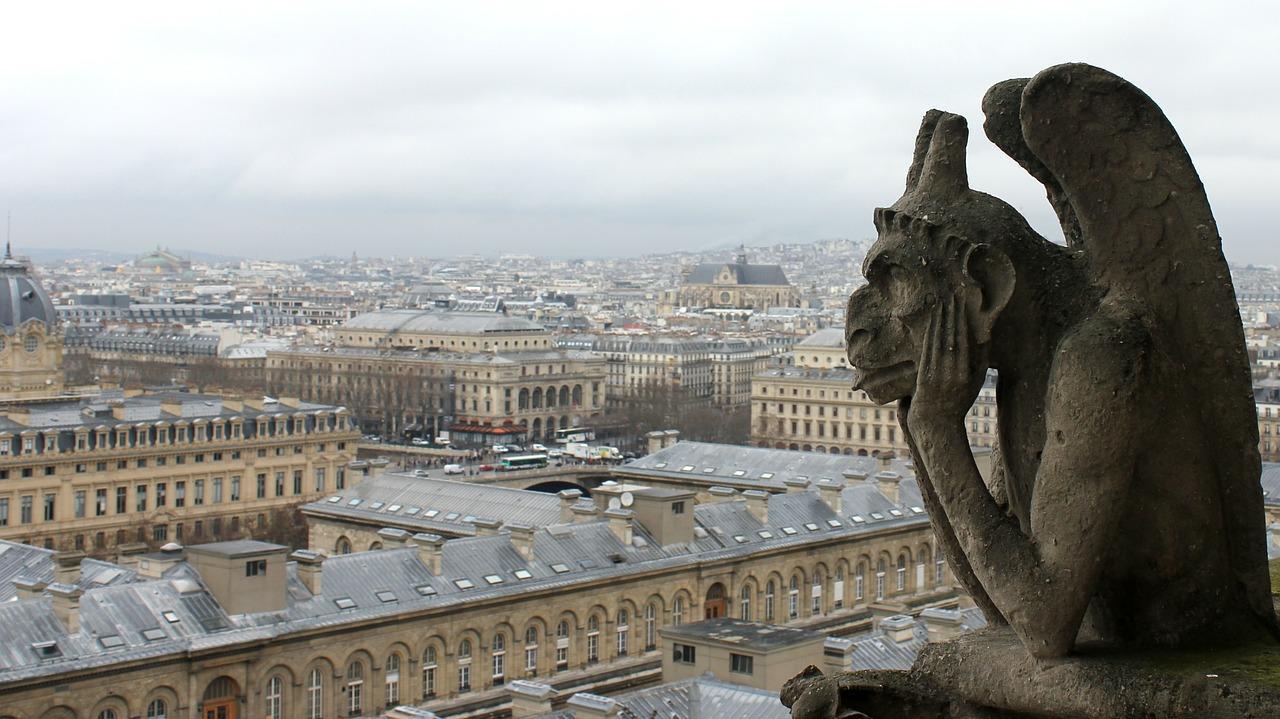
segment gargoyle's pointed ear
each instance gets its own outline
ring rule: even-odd
[[[958,195],[968,191],[966,154],[968,133],[965,117],[949,113],[939,113],[923,162],[919,180],[913,192],[946,197]]]
[[[927,112],[922,120],[915,142],[912,162],[907,174],[906,187],[906,193],[911,193],[918,185],[936,126],[939,119],[945,113],[936,109],[932,109]]]

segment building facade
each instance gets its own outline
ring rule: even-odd
[[[104,394],[90,399],[7,406],[0,421],[0,538],[47,547],[102,554],[123,544],[143,542],[153,545],[235,535],[243,527],[259,527],[274,510],[321,497],[348,482],[346,465],[355,458],[358,431],[344,408],[286,399],[272,402],[176,392],[153,394]]]
[[[327,557],[258,543],[232,542],[133,558],[106,584],[94,583],[106,567],[17,545],[0,555],[0,564],[21,560],[25,571],[47,578],[14,581],[15,601],[0,603],[0,640],[12,650],[0,669],[6,712],[17,719],[114,719],[148,716],[288,717],[375,716],[385,708],[409,704],[451,715],[502,716],[511,709],[505,686],[514,679],[546,679],[560,696],[661,681],[662,628],[722,616],[833,631],[867,625],[873,606],[917,613],[927,607],[955,604],[954,594],[912,481],[904,480],[895,499],[863,486],[827,484],[785,494],[750,493],[694,506],[690,494],[619,485],[611,497],[627,507],[606,510],[586,501],[576,508],[574,522],[539,528],[513,523],[492,534],[448,540],[432,535],[389,532],[382,550]],[[260,597],[258,612],[241,605],[245,596]]]
[[[875,455],[889,451],[905,456],[910,452],[898,420],[897,404],[880,405],[873,402],[860,390],[853,389],[854,373],[848,362],[843,328],[826,328],[816,332],[797,344],[792,352],[793,364],[768,369],[754,376],[752,394],[751,443],[757,446],[857,455]],[[992,447],[998,434],[996,419],[995,377],[991,374],[966,418],[965,424],[972,446]]]

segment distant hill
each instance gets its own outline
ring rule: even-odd
[[[129,253],[117,251],[75,248],[25,247],[15,247],[15,254],[31,257],[32,262],[41,263],[59,262],[70,259],[80,259],[108,265],[122,264],[130,262],[148,251]],[[174,254],[200,263],[225,263],[238,262],[242,258],[199,251],[194,251],[177,248],[166,248]]]

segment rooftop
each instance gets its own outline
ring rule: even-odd
[[[479,334],[532,333],[545,334],[545,329],[539,324],[526,319],[489,312],[435,311],[410,309],[380,310],[359,315],[343,323],[344,329],[369,331],[441,334]]]
[[[764,652],[784,647],[813,642],[822,642],[826,635],[818,631],[759,623],[724,617],[662,628],[662,634],[666,637],[684,638],[707,641]]]

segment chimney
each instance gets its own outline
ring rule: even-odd
[[[786,488],[786,494],[793,494],[806,491],[810,485],[809,479],[793,478],[789,478],[782,481]]]
[[[842,493],[845,485],[829,479],[823,479],[818,482],[818,487],[823,501],[834,514],[839,515],[842,513]]]
[[[241,395],[224,395],[221,400],[222,408],[226,411],[238,413],[243,412],[244,408],[244,397]]]
[[[472,524],[475,529],[475,536],[496,536],[502,526],[502,521],[489,518],[478,517],[472,520]]]
[[[863,482],[868,478],[868,473],[858,470],[851,469],[842,471],[842,476],[847,480],[849,484],[854,484]]]
[[[322,566],[324,558],[321,554],[308,550],[297,550],[289,555],[296,565],[297,575],[299,579],[312,595],[316,596],[322,594]]]
[[[76,633],[80,626],[80,600],[82,593],[78,587],[67,584],[55,583],[47,586],[46,591],[51,595],[54,613],[57,619],[65,626],[68,633]]]
[[[573,519],[574,523],[582,523],[594,521],[597,517],[597,507],[593,504],[575,505],[572,508]]]
[[[881,471],[876,474],[875,478],[879,491],[895,506],[900,503],[899,484],[901,480],[900,475],[895,472],[889,471]]]
[[[630,547],[633,539],[633,522],[634,514],[631,510],[619,509],[608,509],[603,514],[608,520],[610,530],[624,546]]]
[[[133,569],[137,568],[139,555],[146,552],[148,546],[143,542],[133,542],[117,545],[117,564],[126,568]]]
[[[54,554],[55,569],[53,582],[70,585],[77,585],[80,577],[80,565],[86,554],[81,551],[62,551]]]
[[[707,490],[710,497],[710,502],[714,503],[734,500],[737,496],[737,491],[732,488],[721,486],[713,486]]]
[[[567,703],[573,712],[574,719],[607,719],[618,716],[619,707],[616,701],[610,698],[585,692],[579,692],[571,697]]]
[[[664,432],[660,431],[651,431],[646,434],[648,454],[653,454],[659,451],[664,447],[663,443],[664,439]]]
[[[963,614],[957,609],[928,608],[921,612],[921,618],[925,620],[929,642],[937,642],[946,641],[963,633]]]
[[[534,527],[529,525],[516,523],[508,523],[506,526],[509,532],[511,543],[520,556],[526,560],[533,560],[533,555],[534,539],[536,531]]]
[[[125,403],[121,400],[111,400],[108,404],[114,419],[118,421],[122,421],[126,418],[125,411]],[[179,406],[178,414],[180,415],[181,411]]]
[[[550,685],[524,680],[514,680],[507,685],[507,691],[511,705],[511,719],[523,719],[550,714],[552,710],[552,700],[555,695],[555,691]]]
[[[825,639],[823,651],[826,674],[831,675],[852,670],[852,653],[856,646],[855,642],[850,638],[829,636]]]
[[[179,417],[183,416],[183,402],[179,399],[170,398],[161,399],[161,410],[163,413]]]
[[[6,415],[8,419],[16,424],[23,426],[28,426],[30,421],[30,408],[25,406],[7,408]]]
[[[763,524],[768,524],[768,513],[769,493],[759,490],[743,490],[742,495],[746,500],[746,505],[750,514]]]
[[[574,489],[567,489],[559,492],[558,495],[560,502],[560,510],[559,521],[563,524],[573,523],[575,520],[573,511],[573,507],[582,496],[582,491]]]
[[[876,459],[877,467],[879,471],[887,471],[892,470],[892,460],[896,458],[895,452],[890,451],[886,451],[879,454]]]
[[[915,621],[912,617],[904,615],[895,615],[882,619],[878,626],[889,640],[899,644],[911,641],[914,637]]]
[[[432,575],[439,576],[441,572],[441,562],[444,539],[438,535],[426,533],[413,534],[412,540],[417,546],[419,558],[428,569]]]
[[[394,528],[382,528],[376,532],[383,544],[383,548],[388,549],[398,548],[404,546],[410,539],[410,533],[402,529]]]
[[[33,599],[42,596],[43,591],[47,585],[47,583],[28,576],[19,576],[13,580],[17,598],[20,599]]]
[[[379,457],[368,461],[369,470],[367,476],[372,477],[377,477],[384,473],[390,463],[388,459],[383,457]]]

